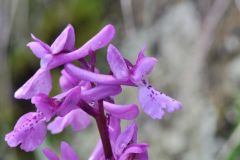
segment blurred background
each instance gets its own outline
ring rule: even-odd
[[[45,160],[40,150],[47,145],[59,154],[59,146],[61,139],[71,143],[82,159],[87,159],[98,139],[96,128],[93,122],[87,129],[75,134],[68,128],[62,133],[54,136],[49,134],[44,144],[36,152],[26,153],[17,148],[10,149],[4,141],[4,135],[11,130],[19,117],[23,114],[36,109],[29,101],[13,99],[14,91],[33,75],[39,66],[39,61],[25,45],[31,40],[30,33],[34,33],[37,37],[50,44],[69,22],[74,26],[77,40],[76,47],[80,46],[96,33],[106,24],[111,23],[117,27],[117,33],[113,43],[134,63],[138,53],[143,46],[147,46],[146,54],[157,57],[159,61],[151,75],[150,80],[154,87],[181,101],[184,107],[181,111],[166,115],[163,120],[153,120],[143,114],[138,118],[139,126],[139,141],[150,143],[149,154],[151,160],[240,160],[240,154],[240,17],[240,0],[114,0],[54,0],[0,0],[0,140],[0,160]],[[125,89],[121,97],[117,97],[118,103],[137,103],[137,96],[136,89]],[[98,55],[99,60],[98,64],[103,72],[109,70],[105,59],[106,49],[102,49]],[[59,75],[59,69],[52,72],[55,83],[52,95],[58,94],[59,89],[57,85]]]

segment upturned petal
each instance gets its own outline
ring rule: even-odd
[[[109,24],[107,25],[102,29],[97,34],[81,47],[83,51],[84,50],[86,51],[84,52],[89,52],[91,49],[91,51],[95,51],[99,49],[104,47],[111,41],[115,34],[115,27],[113,25]]]
[[[29,47],[32,51],[35,56],[39,58],[43,58],[45,55],[50,53],[51,52],[38,42],[34,41],[33,42],[29,42],[27,45],[27,47]]]
[[[65,142],[61,142],[61,152],[62,160],[80,160],[80,158],[78,156],[76,152],[69,144]]]
[[[5,139],[10,147],[15,147],[21,143],[20,148],[26,151],[26,152],[35,150],[39,145],[41,145],[46,135],[47,130],[46,127],[44,118],[42,113],[36,112],[30,112],[28,113],[23,115],[17,122],[15,126],[13,131],[9,133],[5,136]]]
[[[117,48],[110,44],[107,51],[107,60],[112,72],[113,72],[114,76],[118,79],[128,79],[129,77],[129,70],[126,63],[125,62],[125,61],[120,52]]]
[[[56,39],[51,46],[51,48],[52,54],[56,54],[61,52],[64,51],[70,51],[74,49],[75,41],[75,34],[73,26],[69,24]]]
[[[172,112],[181,108],[182,106],[182,104],[161,92],[156,91],[156,90],[149,85],[147,87],[147,85],[145,86],[140,86],[139,89],[139,93],[138,98],[142,108],[144,109],[142,110],[152,118],[155,119],[160,119],[164,116],[165,112]]]
[[[28,81],[15,92],[14,97],[18,99],[29,99],[36,95],[40,93],[43,93],[48,95],[52,88],[52,82],[51,75],[49,70],[42,69],[40,68]]]
[[[137,126],[135,122],[131,124],[125,129],[125,131],[119,135],[117,139],[115,144],[114,151],[117,156],[119,156],[123,153],[124,149],[126,149],[128,145],[132,144],[130,143],[135,143],[137,139]]]
[[[109,124],[108,126],[109,136],[112,148],[114,145],[115,147],[116,141],[121,132],[120,119],[117,118],[112,116],[109,116]]]
[[[141,51],[139,53],[137,59],[136,64],[140,62],[138,61],[142,61],[140,60],[142,59],[146,56],[144,54],[146,47],[147,46],[143,47]]]
[[[48,125],[48,129],[50,130],[52,134],[56,134],[62,132],[64,129],[65,128],[70,125],[75,132],[79,131],[87,127],[90,123],[90,119],[89,115],[85,113],[85,112],[80,109],[75,109],[68,113],[66,116],[62,117],[56,117],[53,122],[52,122]]]
[[[58,156],[50,149],[48,148],[46,148],[42,150],[44,154],[48,159],[49,160],[59,160]]]
[[[137,64],[133,67],[133,71],[132,76],[131,78],[136,85],[143,85],[145,84],[142,84],[142,80],[146,78],[146,77],[152,70],[154,66],[157,62],[157,59],[156,59],[152,57],[144,57],[137,61]]]
[[[135,159],[138,160],[148,160],[148,156],[147,149],[148,145],[146,144],[133,144],[129,146],[123,153],[119,158],[119,160]]]
[[[37,42],[43,47],[50,52],[48,53],[52,53],[51,52],[50,46],[38,38],[32,34],[31,35],[32,39],[36,42]]]
[[[61,104],[58,109],[57,114],[60,116],[64,116],[70,112],[71,111],[78,108],[77,105],[81,98],[81,90],[79,86],[75,86],[77,87],[72,88],[70,92],[68,92],[64,98],[63,102]]]
[[[113,116],[117,118],[122,119],[130,120],[134,119],[138,116],[139,112],[137,105],[133,104],[125,105],[119,105],[111,103],[104,101],[104,107],[107,112]]]

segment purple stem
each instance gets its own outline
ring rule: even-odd
[[[109,137],[109,133],[108,130],[106,117],[104,113],[103,102],[103,100],[99,100],[98,102],[99,114],[100,112],[99,116],[96,117],[96,120],[97,124],[101,139],[103,146],[105,157],[105,159],[109,160],[113,160],[113,155],[111,146]]]
[[[99,116],[99,111],[92,107],[84,101],[82,99],[79,103],[79,107],[83,110],[88,114],[93,117],[94,117],[94,118]]]
[[[107,124],[107,120],[105,115],[104,113],[103,100],[99,100],[98,103],[98,110],[97,110],[89,105],[84,101],[81,101],[79,104],[80,108],[84,110],[84,111],[90,115],[95,118],[99,132],[101,139],[106,160],[114,160],[111,146]]]

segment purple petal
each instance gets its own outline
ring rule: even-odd
[[[109,123],[108,127],[110,142],[111,142],[111,146],[115,146],[116,140],[120,134],[121,132],[120,119],[116,118],[112,116],[110,116],[109,119]]]
[[[80,160],[75,150],[73,150],[71,146],[67,143],[65,142],[61,142],[61,152],[62,160]]]
[[[46,126],[43,118],[43,114],[42,113],[34,112],[30,112],[28,113],[23,115],[17,122],[15,126],[13,131],[9,133],[5,136],[5,139],[10,147],[15,147],[21,143],[20,148],[26,151],[26,152],[35,150],[39,145],[41,145],[46,135]]]
[[[54,56],[55,55],[50,54],[46,54],[41,58],[40,62],[40,66],[41,68],[50,70],[49,66],[47,65],[53,60]]]
[[[81,90],[81,91],[85,91],[88,90],[92,88],[92,85],[90,81],[80,81],[78,85],[80,86]]]
[[[111,41],[115,34],[115,30],[114,26],[110,25],[107,25],[98,33],[86,43],[80,48],[72,52],[66,54],[62,54],[56,55],[52,61],[50,62],[49,67],[51,69],[56,67],[73,61],[84,57],[88,55],[90,50],[94,52],[95,51],[106,46]]]
[[[143,47],[141,51],[139,52],[136,63],[137,64],[146,56],[144,54],[146,47]]]
[[[66,96],[64,100],[60,106],[58,110],[58,115],[60,116],[64,116],[71,111],[77,108],[78,108],[77,105],[81,98],[81,90],[79,86],[74,87],[69,93],[68,91],[68,94]]]
[[[84,91],[82,91],[81,96],[82,99],[89,102],[91,101],[95,101],[101,99],[111,96],[114,96],[118,94],[122,91],[121,87],[116,85],[100,85],[98,86],[97,86],[91,89]]]
[[[49,70],[45,70],[40,68],[27,82],[16,91],[14,97],[18,99],[29,99],[36,95],[40,93],[43,93],[48,95],[51,90],[52,86],[52,82],[51,75]]]
[[[142,107],[144,112],[154,119],[160,119],[164,116],[165,112],[172,112],[181,108],[182,106],[183,105],[179,102],[169,97],[161,92],[156,91],[155,89],[150,86],[142,86],[140,87],[139,88],[139,93],[138,98],[140,103]]]
[[[143,79],[145,79],[145,78],[152,70],[157,61],[155,58],[151,57],[143,57],[145,58],[141,58],[141,61],[140,59],[136,65],[135,65],[133,69],[132,80],[133,80],[135,84],[139,85],[141,84]]]
[[[47,95],[43,94],[39,94],[37,95],[33,97],[32,96],[31,102],[36,105],[37,110],[43,113],[47,120],[50,120],[55,114],[59,106],[58,105],[57,101],[54,99],[48,97]]]
[[[54,116],[55,115],[64,116],[71,111],[77,108],[77,103],[80,101],[81,97],[81,91],[80,86],[77,86],[72,88],[67,91],[53,97],[54,98],[49,98],[47,95],[43,94],[39,94],[31,98],[32,103],[36,105],[37,109],[42,112],[47,119],[48,120]]]
[[[84,50],[86,51],[84,52],[89,52],[90,50],[92,51],[96,51],[96,50],[104,47],[111,41],[115,34],[115,29],[113,25],[109,24],[107,25],[96,35],[81,47],[83,51]]]
[[[130,146],[129,146],[120,157],[119,160],[133,159],[140,160],[148,160],[148,156],[147,149],[145,149],[149,146],[146,144],[134,144]]]
[[[58,156],[50,149],[46,148],[42,150],[44,154],[48,159],[49,160],[59,160]]]
[[[59,117],[55,118],[53,122],[52,122],[48,125],[48,129],[50,130],[52,134],[56,134],[62,132],[67,126],[71,125],[72,129],[77,132],[87,127],[90,123],[90,119],[89,115],[85,113],[85,112],[80,109],[76,109],[69,112],[66,116],[62,117]]]
[[[125,61],[121,54],[117,48],[110,44],[108,48],[107,54],[107,58],[109,66],[110,66],[111,70],[116,78],[119,79],[128,79],[129,74],[129,70],[126,63],[125,62]]]
[[[112,76],[108,75],[106,75],[95,73],[82,69],[71,64],[67,64],[65,68],[68,73],[73,76],[79,80],[82,80],[94,82],[101,84],[114,85],[123,85],[121,84],[130,85],[134,85],[131,81],[125,80],[119,80]]]
[[[55,99],[58,101],[62,101],[67,95],[77,88],[79,88],[79,86],[76,86],[64,92],[62,92],[59,94],[53,97]]]
[[[65,71],[65,70],[64,68],[61,72],[61,76],[59,80],[60,86],[62,91],[66,91],[72,88],[78,84],[78,80],[76,79]]]
[[[36,37],[32,34],[31,35],[32,39],[37,42],[43,47],[47,50],[48,50],[50,54],[51,50],[48,44],[44,43],[43,41]]]
[[[133,123],[127,127],[124,132],[120,134],[116,141],[115,148],[114,146],[114,151],[118,156],[122,154],[125,148],[127,148],[127,146],[131,143],[135,142],[137,137],[136,138],[137,132],[137,127],[136,123]]]
[[[114,104],[104,101],[104,107],[106,111],[115,117],[121,119],[131,120],[136,118],[138,116],[139,112],[137,105],[133,104],[125,105],[118,105]]]
[[[73,26],[69,24],[56,39],[51,46],[52,54],[56,54],[62,51],[70,51],[74,49],[75,41],[75,34]]]
[[[30,48],[35,56],[39,58],[43,58],[45,55],[50,53],[50,51],[43,47],[39,42],[33,42],[35,41],[28,43],[27,46],[28,47]]]

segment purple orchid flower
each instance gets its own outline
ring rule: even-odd
[[[29,42],[28,46],[38,58],[41,58],[41,69],[37,72],[21,87],[16,91],[14,97],[18,99],[29,99],[35,95],[39,93],[44,93],[48,95],[51,90],[52,85],[51,80],[50,70],[55,68],[59,66],[85,57],[91,52],[93,52],[104,47],[111,41],[114,36],[115,32],[115,28],[110,24],[105,26],[102,30],[86,43],[78,49],[74,50],[74,44],[75,40],[73,27],[69,24],[66,28],[59,36],[50,47],[46,44],[40,40],[33,36],[34,42]]]
[[[105,75],[84,70],[75,66],[71,64],[66,65],[65,68],[66,71],[73,76],[81,80],[91,81],[96,83],[103,84],[124,85],[137,86],[139,90],[139,95],[138,97],[144,112],[154,119],[160,119],[164,116],[165,112],[172,112],[181,108],[183,104],[166,95],[161,92],[156,91],[147,81],[147,76],[149,75],[157,61],[154,57],[145,57],[143,53],[144,53],[144,49],[140,52],[137,61],[135,65],[129,65],[130,62],[126,62],[117,48],[112,45],[109,45],[108,50],[107,59],[110,67],[113,73],[113,76],[109,75]]]
[[[127,64],[124,59],[121,55],[117,48],[112,45],[111,44],[108,48],[108,53],[107,57],[109,65],[114,75],[117,79],[131,79],[131,80],[134,84],[138,86],[139,90],[139,95],[138,97],[142,107],[145,113],[146,113],[154,119],[158,118],[160,119],[164,116],[165,112],[172,112],[176,110],[181,108],[181,103],[167,96],[161,92],[156,91],[155,89],[151,87],[147,80],[147,76],[149,75],[157,61],[155,58],[151,57],[145,57],[144,54],[144,49],[139,53],[137,61],[135,65],[131,66],[127,65]],[[125,66],[121,68],[117,66]]]
[[[20,148],[27,152],[35,150],[38,146],[42,144],[42,143],[45,138],[47,132],[47,128],[45,123],[45,119],[42,112],[30,112],[28,113],[23,115],[17,122],[14,128],[14,130],[7,134],[6,133],[5,140],[7,142],[10,147],[15,147],[19,145],[21,143]]]
[[[63,141],[62,143],[61,141],[61,160],[80,160],[80,159],[77,154],[75,150],[67,143]],[[50,149],[49,148],[45,148],[44,150],[43,148],[43,152],[48,159],[49,160],[60,160],[56,154]]]
[[[148,145],[144,143],[137,143],[137,126],[135,122],[134,122],[127,127],[121,134],[120,131],[120,125],[119,121],[115,121],[118,119],[114,119],[109,126],[109,131],[110,135],[111,143],[113,150],[114,159],[117,160],[131,160],[135,159],[144,160],[148,160],[148,156],[147,149]],[[105,158],[103,152],[101,141],[99,141],[93,152],[90,157],[89,160],[104,160]]]
[[[65,52],[74,50],[75,39],[75,35],[73,27],[69,24],[64,30],[57,38],[50,47],[32,34],[32,38],[35,40],[34,41],[27,44],[27,45],[32,51],[35,56],[41,59],[41,66],[44,66],[45,63],[55,55],[60,53],[61,52]],[[35,95],[39,93],[43,93],[47,94],[51,91],[52,85],[51,75],[49,69],[45,68],[46,67],[41,67],[25,84],[16,91],[14,97],[20,99],[29,99]]]

